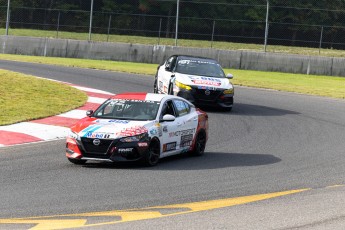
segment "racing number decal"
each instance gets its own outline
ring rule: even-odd
[[[193,134],[189,134],[187,135],[181,136],[180,147],[182,148],[191,146],[193,138]]]
[[[176,150],[176,142],[173,142],[165,144],[163,146],[163,152],[172,151],[172,150]]]

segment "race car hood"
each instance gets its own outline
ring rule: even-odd
[[[102,139],[115,139],[123,137],[130,136],[138,135],[143,133],[148,132],[149,128],[155,124],[155,121],[137,121],[127,120],[105,119],[100,119],[88,117],[79,121],[78,123],[71,127],[71,131],[81,137],[95,138]]]
[[[224,89],[229,89],[233,87],[232,85],[227,78],[219,78],[202,76],[194,75],[190,75],[178,73],[175,73],[175,80],[180,82],[186,85],[200,87],[208,87]]]

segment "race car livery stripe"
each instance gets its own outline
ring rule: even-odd
[[[165,98],[165,95],[163,94],[150,94],[146,96],[146,100],[151,101],[161,101],[164,96]]]
[[[42,141],[42,139],[29,135],[21,133],[8,131],[0,130],[0,146],[2,146],[18,144],[30,142],[33,142]]]
[[[81,119],[67,118],[69,117],[52,116],[54,117],[49,117],[37,120],[31,121],[31,122],[43,124],[54,125],[58,126],[69,127],[73,125],[78,121]]]
[[[83,137],[86,137],[88,133],[89,134],[92,133],[101,128],[102,128],[102,126],[96,125],[92,126],[91,126],[81,131],[82,132],[84,133]]]
[[[119,99],[126,99],[130,98],[132,100],[140,100],[144,101],[146,99],[147,93],[137,93],[133,94],[123,94],[114,96],[114,98]]]

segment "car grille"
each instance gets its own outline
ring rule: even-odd
[[[205,94],[206,89],[195,89],[195,93],[194,98],[195,96],[196,101],[215,102],[219,97],[222,93],[222,91],[216,90],[209,90],[210,94],[208,95]]]
[[[93,142],[96,139],[94,138],[88,138],[82,137],[81,140],[83,146],[86,153],[91,154],[106,154],[109,148],[113,141],[113,140],[98,139],[100,140],[100,144],[98,145],[94,145]]]

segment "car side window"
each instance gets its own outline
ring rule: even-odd
[[[168,114],[172,115],[176,117],[177,115],[174,108],[173,103],[172,101],[168,101],[166,102],[165,102],[162,108],[161,115],[160,114],[160,119],[162,119],[164,115]]]
[[[181,100],[173,100],[173,102],[177,111],[178,115],[181,116],[188,114],[190,110],[190,106],[185,102]]]
[[[171,72],[172,71],[174,70],[176,63],[176,58],[177,60],[176,56],[171,56],[173,57],[170,57],[167,61],[165,65],[166,70]]]

